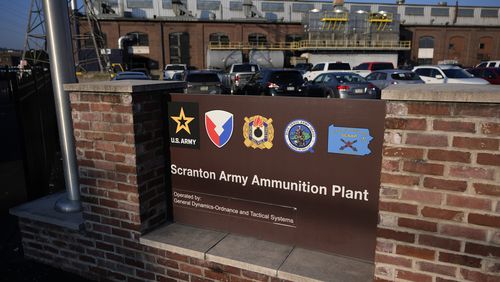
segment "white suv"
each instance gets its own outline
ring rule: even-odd
[[[350,65],[348,63],[336,62],[327,62],[323,63],[319,63],[314,66],[310,71],[306,72],[303,76],[304,80],[309,81],[313,81],[318,75],[331,71],[350,71],[351,69]]]
[[[493,61],[486,61],[482,62],[476,66],[476,68],[480,68],[493,67],[500,67],[500,60],[495,60]]]
[[[186,71],[187,69],[187,68],[186,64],[167,64],[165,67],[163,74],[163,80],[171,80],[173,79],[175,74],[178,73],[182,73]]]
[[[431,65],[425,65],[421,66],[418,66],[413,69],[413,72],[417,73],[424,82],[430,84],[442,84],[446,83],[459,84],[489,84],[489,82],[481,78],[477,78],[463,69],[457,66],[449,65],[439,65],[435,66]]]

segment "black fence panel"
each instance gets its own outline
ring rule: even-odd
[[[0,130],[2,138],[0,138],[0,164],[4,173],[0,174],[0,181],[5,185],[5,190],[19,190],[22,185],[25,191],[6,191],[0,198],[0,209],[6,209],[25,201],[35,199],[50,193],[54,176],[54,167],[60,166],[60,161],[57,156],[59,151],[57,125],[50,73],[47,69],[40,68],[24,71],[21,76],[18,69],[0,69]],[[22,164],[23,173],[7,173],[18,164]]]

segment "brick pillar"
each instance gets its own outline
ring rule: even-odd
[[[71,96],[72,114],[75,131],[76,147],[81,186],[81,192],[86,230],[95,234],[97,239],[108,238],[110,242],[117,239],[130,240],[133,246],[139,235],[165,221],[166,217],[165,184],[164,176],[165,156],[163,137],[163,116],[162,109],[166,103],[166,91],[180,84],[163,84],[159,81],[155,85],[136,87],[132,84],[109,84],[78,84],[66,86],[72,91]]]
[[[428,281],[500,281],[500,155],[499,151],[500,137],[500,100],[496,103],[419,102],[415,101],[388,101],[381,181],[380,204],[380,218],[376,254],[376,281],[393,281],[398,280],[423,282]],[[473,93],[467,101],[482,98]]]

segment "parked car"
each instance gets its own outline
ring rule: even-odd
[[[394,84],[424,84],[424,81],[414,72],[407,70],[381,70],[379,71],[375,71],[368,75],[365,80],[367,80],[379,88],[382,89]]]
[[[303,76],[305,81],[311,81],[313,80],[319,75],[326,72],[336,71],[351,70],[351,66],[347,63],[337,62],[327,62],[325,63],[319,63],[314,66],[310,71],[306,72]]]
[[[365,77],[374,71],[390,69],[394,69],[394,65],[390,62],[365,62],[353,68],[353,72]]]
[[[142,72],[137,72],[126,71],[118,73],[117,73],[113,79],[111,80],[150,80],[151,78]]]
[[[260,71],[260,67],[256,64],[242,63],[234,64],[229,68],[228,74],[230,87],[230,93],[236,93],[240,91],[240,90],[254,74]]]
[[[381,94],[381,90],[361,76],[355,73],[349,72],[330,72],[321,74],[312,81],[306,83],[304,87],[308,97],[344,98],[353,98],[376,99],[380,99]]]
[[[151,78],[151,74],[149,69],[145,68],[133,68],[129,70],[132,72],[141,72],[145,74],[146,75]]]
[[[472,74],[476,77],[478,77],[482,78],[486,80],[491,84],[499,85],[500,83],[500,67],[496,67],[492,68],[475,68],[467,69],[467,73],[468,72]]]
[[[187,68],[186,64],[167,64],[165,67],[163,74],[163,80],[172,80],[175,73],[182,73],[186,71],[187,69]]]
[[[484,61],[477,65],[476,68],[484,68],[489,67],[487,68],[494,67],[500,67],[500,60],[492,60],[488,61]]]
[[[298,63],[294,66],[294,70],[295,69],[299,71],[303,74],[304,74],[312,69],[313,65],[309,63]]]
[[[450,83],[455,84],[489,84],[489,82],[481,78],[477,78],[463,69],[459,67],[451,65],[422,65],[414,68],[413,71],[419,75],[425,83],[436,84]]]
[[[186,73],[184,79],[187,83],[184,93],[203,94],[227,94],[229,91],[223,84],[217,72],[215,72],[208,70],[196,70],[194,71],[190,71]]]
[[[304,96],[301,86],[304,84],[304,80],[301,74],[298,70],[290,69],[267,69],[255,74],[241,90],[239,93],[246,95],[256,95],[279,96]]]

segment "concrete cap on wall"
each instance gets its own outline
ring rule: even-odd
[[[171,90],[176,89],[181,89],[185,87],[185,82],[173,81],[145,80],[123,80],[119,81],[103,81],[83,83],[64,84],[64,90],[70,92],[81,92],[114,93],[131,93],[155,91]]]
[[[494,85],[482,85],[460,84],[419,84],[415,85],[392,85],[387,88],[382,90],[382,100],[413,101],[455,102],[480,103],[489,103],[500,104],[500,86]]]

